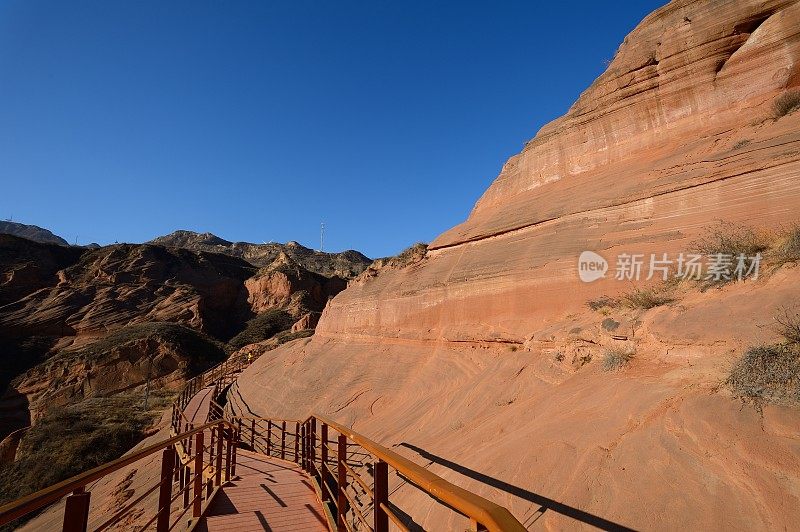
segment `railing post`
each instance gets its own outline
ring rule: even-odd
[[[299,443],[300,427],[300,423],[296,422],[295,430],[294,445],[294,462],[299,464]]]
[[[327,443],[328,437],[328,425],[322,422],[321,431],[321,458],[320,479],[323,503],[324,504],[331,500],[330,494],[327,488],[328,486],[328,467],[327,469],[328,453]]]
[[[281,434],[281,459],[285,461],[286,441],[286,421],[282,421]]]
[[[267,456],[271,456],[271,444],[272,426],[272,422],[268,418],[267,423],[267,441],[266,452]]]
[[[306,429],[306,425],[307,424],[303,423],[301,430],[302,451],[301,462],[301,468],[305,471],[307,471],[307,448]]]
[[[63,532],[86,532],[88,523],[88,517],[90,505],[90,493],[85,491],[83,487],[74,491],[72,495],[68,496],[65,502],[65,507],[63,525]]]
[[[311,419],[309,445],[310,443],[310,471],[312,474],[316,473],[316,418],[312,417]]]
[[[232,452],[231,467],[231,475],[235,477],[236,473],[237,455],[237,450],[241,437],[241,433],[234,430],[234,436]]]
[[[165,448],[162,455],[161,481],[159,495],[157,525],[157,532],[167,532],[169,529],[169,524],[172,484],[172,480],[175,457],[175,451],[171,448]]]
[[[180,479],[180,465],[179,458],[176,450],[173,454],[174,457],[173,462],[174,462],[173,469],[174,474],[173,479],[173,481],[179,481]]]
[[[231,477],[232,454],[233,432],[233,427],[225,427],[226,441],[226,448],[225,481],[228,482]]]
[[[182,474],[181,489],[183,489],[183,507],[184,509],[188,508],[190,501],[191,489],[190,491],[189,486],[191,479],[191,470],[188,465],[181,467]]]
[[[219,423],[217,426],[217,431],[216,448],[215,457],[216,461],[215,482],[215,486],[221,486],[222,482],[222,461],[223,439],[223,424]]]
[[[345,467],[345,463],[347,454],[347,440],[345,435],[340,434],[338,438],[337,459],[337,471],[338,475],[337,482],[338,489],[337,496],[337,530],[345,530],[345,521],[347,510],[347,499],[344,491],[347,485],[347,472]]]
[[[378,460],[374,465],[374,502],[373,507],[374,527],[374,532],[388,532],[389,528],[388,521],[388,515],[380,505],[388,506],[388,464],[382,460]]]
[[[209,464],[214,465],[214,453],[216,449],[216,427],[212,427],[210,431],[209,457]]]

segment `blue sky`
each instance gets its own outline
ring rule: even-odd
[[[664,0],[542,2],[234,1],[77,1],[3,0],[0,11],[0,217],[47,227],[67,239],[81,243],[142,242],[177,229],[209,231],[227,239],[258,242],[294,240],[318,248],[320,221],[326,224],[326,250],[358,249],[372,257],[391,255],[417,241],[427,241],[463,220],[502,166],[542,125],[564,113],[578,96],[603,70],[626,34]]]

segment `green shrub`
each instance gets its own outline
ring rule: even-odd
[[[604,371],[618,370],[626,366],[635,357],[635,348],[632,346],[626,346],[624,347],[616,347],[607,349],[603,356],[603,367]]]
[[[794,90],[785,92],[776,98],[773,104],[774,118],[777,119],[792,113],[800,108],[800,90]]]
[[[795,343],[766,345],[749,348],[742,358],[735,364],[726,382],[736,396],[746,403],[751,403],[760,410],[763,402],[773,402],[781,404],[792,403],[800,403],[800,347]]]
[[[297,339],[311,337],[314,333],[314,329],[304,329],[297,331],[293,332],[289,330],[284,331],[274,336],[278,346],[283,344]]]
[[[287,311],[278,309],[272,309],[258,315],[247,322],[245,329],[230,340],[227,344],[233,349],[238,349],[247,345],[263,341],[268,339],[283,331],[290,329],[295,320]]]
[[[109,356],[111,351],[130,343],[151,338],[155,338],[166,344],[170,345],[178,352],[184,353],[189,360],[189,376],[194,376],[211,367],[226,358],[227,354],[222,343],[202,333],[180,324],[165,322],[148,322],[139,324],[129,325],[113,331],[100,339],[77,349],[65,349],[56,354],[52,359],[71,359],[98,360]]]

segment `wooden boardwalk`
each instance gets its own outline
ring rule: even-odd
[[[297,464],[265,456],[261,454],[239,449],[237,453],[236,476],[222,487],[208,506],[194,530],[198,532],[213,531],[235,532],[240,531],[323,531],[328,530],[321,506],[307,476]],[[212,396],[212,388],[205,388],[192,398],[185,410],[185,414],[190,421],[199,424],[205,421]]]

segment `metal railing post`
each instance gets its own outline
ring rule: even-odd
[[[161,482],[159,492],[157,527],[157,532],[167,532],[169,529],[169,523],[173,472],[175,457],[175,451],[170,447],[163,450],[162,457]]]
[[[268,418],[267,423],[267,441],[266,452],[267,456],[271,456],[271,450],[272,444],[271,440],[272,432],[272,422]]]
[[[310,423],[310,464],[311,469],[310,470],[311,474],[316,474],[316,418],[312,417]]]
[[[233,427],[225,427],[226,441],[226,448],[225,471],[225,481],[228,482],[231,477],[232,454],[233,432]]]
[[[62,528],[63,532],[86,532],[87,530],[89,509],[90,505],[90,493],[85,491],[82,487],[74,491],[72,495],[68,496],[65,502],[65,507],[63,524]]]
[[[194,474],[193,497],[193,517],[198,518],[201,516],[202,491],[203,475],[204,433],[201,431],[196,434],[195,439]]]
[[[295,430],[294,443],[294,462],[299,464],[299,441],[300,427],[300,423],[296,422]]]
[[[191,500],[191,489],[188,488],[191,482],[191,468],[187,465],[183,467],[184,480],[182,484],[182,489],[184,489],[184,503],[183,507],[184,509],[188,508]]]
[[[304,423],[301,428],[301,439],[302,445],[301,468],[305,471],[307,471],[307,452],[306,429],[306,424]]]
[[[388,515],[381,505],[388,506],[388,464],[382,460],[378,460],[374,465],[374,505],[373,503],[374,532],[388,532],[389,528],[388,521]]]
[[[345,467],[345,463],[347,454],[347,440],[345,435],[340,434],[338,438],[337,459],[337,471],[338,475],[337,482],[338,489],[337,498],[337,530],[345,530],[345,522],[347,510],[347,501],[345,493],[345,489],[347,484],[347,472]]]
[[[280,455],[282,460],[285,460],[286,444],[286,421],[282,421],[281,434],[281,455]]]
[[[234,430],[234,435],[232,451],[231,466],[231,474],[234,478],[236,474],[237,454],[237,450],[241,437],[241,433]]]
[[[221,486],[222,482],[222,462],[223,440],[223,423],[219,423],[217,426],[216,451],[215,454],[216,463],[215,478],[215,486]]]
[[[329,502],[331,498],[328,489],[328,470],[327,466],[328,458],[328,450],[327,446],[328,434],[328,425],[322,422],[321,431],[321,458],[320,479],[323,505]]]

